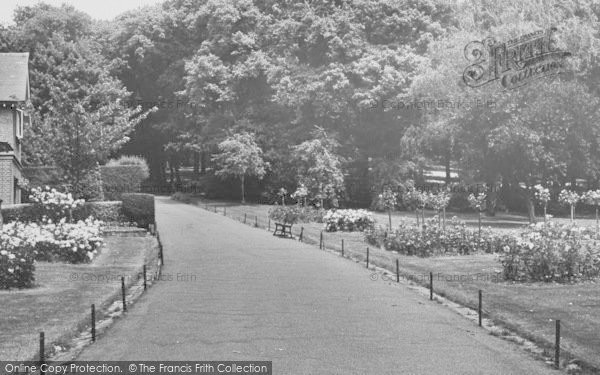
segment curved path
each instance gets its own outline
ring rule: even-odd
[[[278,239],[263,230],[258,230],[194,206],[178,203],[165,198],[156,198],[157,222],[165,252],[164,280],[157,283],[131,307],[125,318],[119,321],[102,337],[82,353],[78,360],[273,360],[273,374],[539,374],[558,373],[540,361],[535,361],[512,344],[488,334],[457,314],[401,285],[369,280],[370,272],[360,265],[314,247],[291,240]]]

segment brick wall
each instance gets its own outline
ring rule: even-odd
[[[14,204],[14,188],[13,165],[13,155],[0,155],[0,197],[3,201],[3,205]]]

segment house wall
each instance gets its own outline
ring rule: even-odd
[[[2,199],[4,204],[13,204],[21,202],[20,189],[15,192],[15,178],[21,180],[21,170],[15,159],[20,160],[20,149],[15,138],[16,132],[15,128],[17,119],[17,112],[10,109],[0,108],[0,142],[5,142],[11,145],[15,152],[5,153],[0,154],[0,199]]]
[[[8,142],[15,150],[15,129],[16,111],[9,109],[4,109],[0,108],[0,142]]]
[[[16,203],[14,199],[14,179],[13,172],[14,164],[12,155],[0,155],[0,197],[3,201],[2,205],[14,204]]]

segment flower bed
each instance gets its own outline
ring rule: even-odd
[[[427,220],[422,227],[403,221],[394,232],[390,233],[382,228],[374,228],[365,232],[365,239],[369,244],[381,247],[391,251],[396,251],[402,254],[425,257],[444,254],[460,254],[465,255],[480,252],[490,253],[499,251],[508,239],[504,236],[494,235],[490,228],[483,228],[480,237],[478,231],[466,228],[465,223],[459,221],[454,218],[446,225],[445,229],[440,226],[436,218]]]
[[[371,214],[367,211],[362,209],[355,210],[351,209],[343,209],[339,210],[328,210],[323,217],[323,221],[325,225],[325,231],[329,232],[342,231],[364,231],[373,228],[375,224],[375,221]]]
[[[102,242],[100,226],[101,222],[90,217],[84,221],[71,223],[73,209],[83,206],[84,200],[74,200],[70,193],[61,193],[54,189],[45,189],[34,189],[30,198],[34,203],[35,209],[44,214],[37,222],[24,223],[19,221],[13,221],[4,225],[0,234],[0,289],[33,287],[35,265],[34,260],[59,261],[73,263],[91,262]]]
[[[81,263],[90,262],[94,257],[102,242],[100,226],[101,222],[89,218],[74,224],[67,223],[64,219],[57,223],[50,223],[40,226],[40,234],[34,248],[35,250],[35,256],[37,260],[54,261],[59,261],[71,263]]]
[[[569,282],[600,277],[600,242],[591,229],[576,226],[572,224],[559,224],[552,222],[534,224],[519,237],[514,238],[503,246],[501,260],[505,279],[517,281],[544,281]]]

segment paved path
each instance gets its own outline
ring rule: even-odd
[[[538,374],[557,373],[543,363],[534,360],[510,343],[489,335],[453,312],[403,286],[369,279],[370,272],[360,265],[295,241],[275,238],[267,233],[197,207],[157,198],[157,220],[165,250],[164,276],[172,275],[174,280],[158,282],[131,307],[125,318],[117,322],[104,336],[83,352],[79,360],[273,360],[274,374]]]

